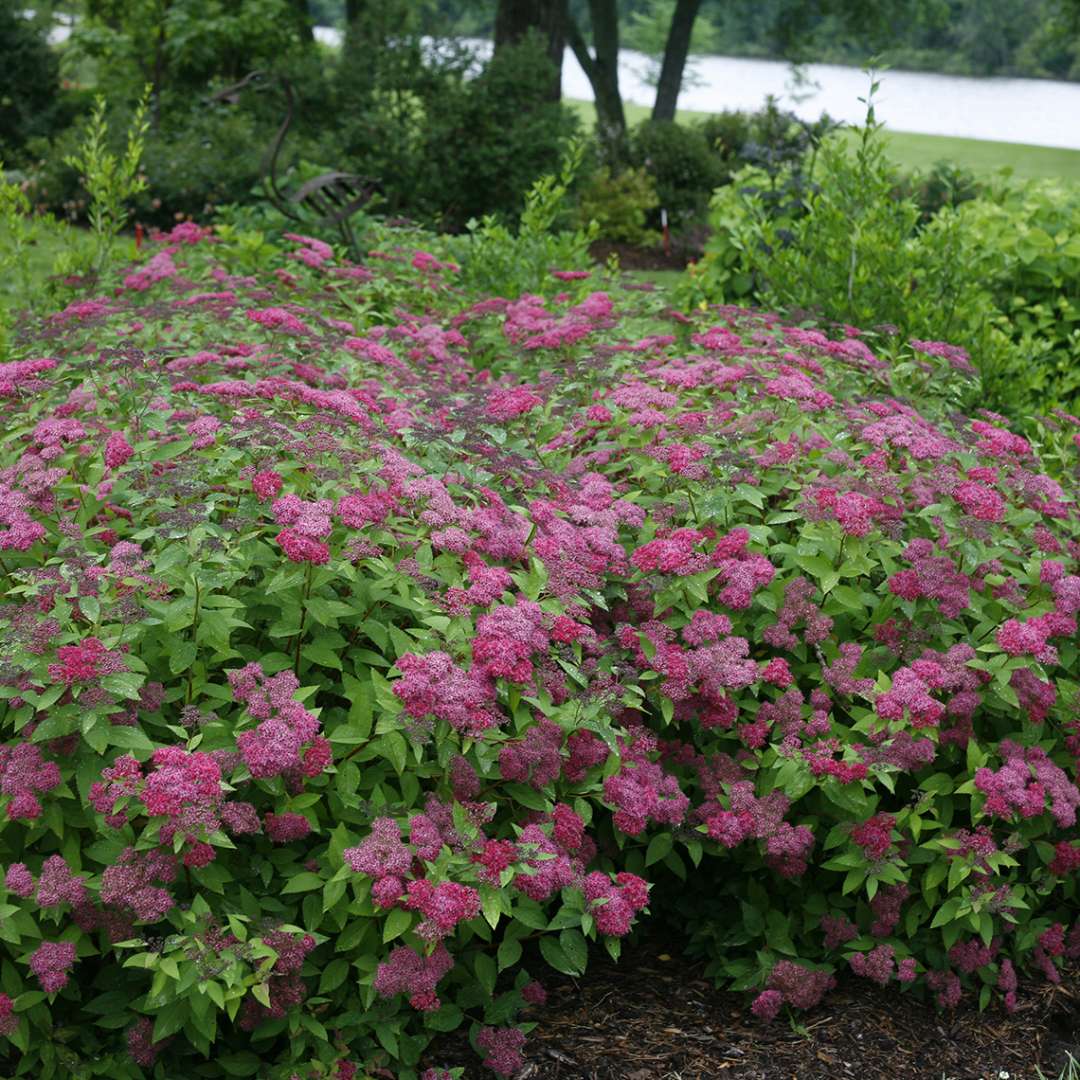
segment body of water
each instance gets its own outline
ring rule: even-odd
[[[891,130],[1022,143],[1080,150],[1080,83],[1028,79],[974,78],[890,70],[880,76],[881,87],[876,99],[877,115]],[[759,108],[770,93],[800,117],[813,120],[826,111],[834,119],[851,123],[862,122],[866,109],[858,98],[866,96],[870,84],[866,75],[856,68],[837,65],[811,64],[802,69],[807,82],[796,87],[791,65],[777,61],[705,56],[692,58],[696,85],[685,86],[679,98],[679,108],[708,112]],[[644,77],[649,62],[645,56],[625,49],[620,54],[620,86],[625,101],[651,107],[655,93]],[[567,97],[592,100],[592,88],[572,52],[566,49],[562,90]],[[324,27],[315,29],[318,39],[329,45],[340,45],[340,31]],[[478,55],[490,53],[490,42],[476,41]]]
[[[877,117],[892,130],[1080,149],[1080,84],[1047,80],[964,77],[889,70],[879,76],[880,88],[875,100]],[[710,56],[693,58],[698,85],[685,87],[679,97],[679,108],[709,112],[758,108],[768,93],[777,96],[784,106],[806,119],[815,119],[823,112],[842,122],[862,122],[867,109],[858,99],[867,95],[870,79],[857,68],[835,65],[811,64],[802,69],[808,83],[796,88],[791,67],[783,62]],[[636,53],[620,53],[620,84],[625,100],[651,106],[655,93],[642,77],[648,61]],[[587,79],[569,50],[564,68],[563,92],[570,97],[593,98]]]

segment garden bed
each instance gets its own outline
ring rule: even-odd
[[[624,270],[633,271],[681,271],[685,269],[689,260],[685,249],[672,245],[670,252],[665,252],[662,246],[646,247],[603,240],[597,240],[590,248],[590,255],[599,263],[604,264],[612,254],[617,255],[620,267]]]
[[[749,1015],[744,996],[716,990],[699,965],[680,955],[676,943],[653,937],[626,951],[618,964],[598,957],[583,980],[558,976],[548,985],[548,1005],[534,1011],[537,1024],[526,1045],[521,1080],[667,1080],[714,1077],[736,1080],[791,1080],[897,1077],[958,1080],[996,1080],[1006,1072],[1011,1080],[1037,1080],[1038,1068],[1055,1080],[1068,1063],[1068,1055],[1080,1056],[1080,972],[1073,970],[1057,986],[1041,982],[1024,987],[1018,1010],[1011,1016],[996,1008],[980,1013],[971,1007],[942,1012],[910,995],[869,987],[865,980],[847,979],[817,1008],[799,1017],[798,1022],[762,1024]],[[485,1074],[465,1040],[454,1037],[437,1046],[433,1063],[465,1066],[463,1080],[480,1080]]]

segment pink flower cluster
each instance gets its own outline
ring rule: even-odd
[[[631,564],[642,572],[656,572],[681,576],[700,572],[708,568],[710,562],[704,553],[695,551],[695,547],[706,538],[704,533],[689,528],[677,530],[666,537],[655,539],[637,548],[631,555]]]
[[[491,678],[504,678],[516,682],[528,682],[533,674],[532,657],[547,650],[549,640],[543,612],[539,605],[531,601],[520,599],[513,605],[499,605],[477,619],[472,649],[474,663]]]
[[[408,883],[403,905],[406,909],[418,911],[425,919],[415,930],[421,938],[429,941],[438,940],[452,934],[458,924],[476,917],[480,911],[480,894],[472,887],[449,881],[434,883],[425,878],[417,878]]]
[[[6,812],[10,820],[35,820],[41,816],[43,808],[38,795],[58,787],[62,780],[59,767],[55,762],[43,760],[40,745],[28,742],[18,742],[13,744],[0,744],[0,794],[9,797]]]
[[[516,1028],[502,1028],[482,1027],[476,1037],[477,1046],[486,1054],[483,1062],[484,1066],[501,1075],[509,1077],[514,1075],[525,1065],[521,1052],[527,1039],[523,1031]]]
[[[784,1003],[800,1009],[809,1009],[819,1003],[827,991],[833,988],[836,981],[828,971],[808,968],[794,961],[780,960],[772,969],[766,982],[766,989],[757,996],[751,1006],[752,1012],[760,1018],[770,1020],[775,1019]]]
[[[31,956],[29,962],[30,969],[37,978],[43,991],[53,993],[63,989],[68,984],[68,975],[75,962],[76,956],[76,945],[71,941],[43,942]]]
[[[453,958],[441,942],[431,953],[420,955],[406,945],[395,946],[388,959],[378,965],[373,985],[380,996],[388,998],[400,993],[407,994],[411,1006],[421,1011],[433,1011],[438,1009],[441,1003],[436,993],[436,985],[454,966]]]
[[[264,309],[249,309],[245,314],[248,319],[274,332],[283,332],[293,334],[311,334],[310,329],[300,320],[288,310],[278,307],[272,307]]]
[[[167,889],[161,887],[162,883],[168,884],[175,880],[177,870],[176,859],[172,854],[159,849],[140,852],[128,846],[113,864],[103,871],[100,893],[102,903],[131,911],[138,920],[146,922],[159,922],[172,908],[175,901]]]
[[[892,833],[896,824],[895,819],[891,814],[880,813],[856,826],[851,831],[851,840],[862,849],[866,858],[872,862],[881,862],[893,847]]]
[[[402,701],[409,716],[419,719],[429,715],[445,721],[456,731],[476,737],[501,722],[494,706],[494,687],[489,674],[475,667],[467,673],[456,665],[451,657],[443,652],[432,652],[421,656],[409,653],[398,658],[396,665],[403,676],[393,684],[393,693]]]
[[[1075,826],[1080,805],[1080,790],[1039,746],[1023,747],[1009,740],[1002,740],[997,750],[1005,763],[996,772],[987,767],[977,768],[974,780],[976,788],[986,796],[983,812],[994,817],[1011,818],[1018,814],[1022,818],[1030,818],[1044,814],[1049,800],[1049,810],[1055,821],[1062,829]]]
[[[661,764],[650,759],[657,746],[655,736],[640,729],[621,745],[622,761],[619,771],[606,778],[603,785],[604,799],[615,808],[613,822],[617,830],[632,836],[642,833],[650,821],[670,825],[678,825],[684,821],[689,807],[689,798],[682,790],[675,775],[665,771]]]
[[[730,785],[729,802],[730,808],[726,810],[718,800],[703,803],[694,814],[706,824],[709,836],[727,848],[733,848],[750,838],[764,841],[766,863],[783,877],[800,877],[806,870],[808,857],[816,842],[812,830],[806,825],[793,826],[783,818],[790,807],[790,801],[782,792],[772,792],[760,798],[754,794],[754,784],[749,781],[738,781]]]
[[[299,681],[291,671],[286,670],[267,677],[257,662],[227,673],[234,700],[246,704],[248,713],[260,722],[255,729],[242,732],[237,738],[237,747],[252,776],[259,779],[281,776],[294,788],[302,787],[304,779],[316,776],[325,770],[332,760],[332,747],[320,733],[321,726],[318,719],[292,698],[299,688]]]
[[[108,650],[98,638],[88,637],[77,644],[62,646],[57,649],[57,662],[48,666],[49,676],[56,682],[62,682],[69,685],[77,683],[90,683],[105,675],[128,671],[121,652]]]
[[[134,449],[128,442],[123,432],[115,432],[110,435],[105,444],[104,459],[106,466],[111,469],[121,468],[135,453]]]
[[[891,945],[881,944],[869,951],[853,953],[849,958],[849,965],[856,975],[871,980],[884,988],[894,976],[900,983],[912,983],[916,975],[916,960],[912,957],[907,957],[896,963],[895,952]]]
[[[648,905],[649,884],[636,875],[626,872],[616,874],[614,883],[605,873],[594,872],[586,875],[583,888],[589,911],[594,917],[598,931],[606,935],[620,937],[628,933],[636,915]]]
[[[488,417],[503,422],[509,421],[526,414],[543,403],[543,398],[537,394],[533,388],[524,385],[510,388],[494,388],[488,392],[485,412]]]

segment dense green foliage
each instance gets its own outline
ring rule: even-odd
[[[711,146],[701,128],[670,122],[645,121],[632,130],[630,144],[630,161],[653,177],[660,205],[668,210],[673,227],[683,227],[703,212],[710,193],[726,179],[721,154]]]
[[[691,52],[862,65],[876,54],[894,67],[969,75],[1000,75],[1080,79],[1080,36],[1077,32],[1080,10],[1074,0],[911,0],[907,2],[847,4],[833,0],[704,0],[694,27]],[[622,45],[657,58],[664,46],[674,0],[618,0]],[[430,5],[429,26],[477,36],[491,35],[493,4],[441,0]],[[588,27],[587,0],[569,0],[580,25]],[[688,74],[693,80],[692,56]]]
[[[297,40],[292,5],[282,0],[250,0],[224,6],[213,0],[185,0],[172,5],[100,3],[80,26],[65,54],[91,71],[110,102],[110,128],[122,132],[144,83],[151,85],[153,108],[144,161],[149,193],[135,205],[139,220],[166,224],[181,216],[207,217],[218,207],[261,199],[259,180],[269,167],[268,147],[286,112],[286,99],[275,79],[230,105],[211,102],[209,93],[260,67],[290,80],[297,96],[294,118],[277,164],[282,189],[290,190],[314,174],[336,168],[378,178],[384,189],[383,211],[456,231],[487,212],[512,220],[531,181],[555,166],[575,124],[572,112],[542,97],[552,69],[540,46],[529,42],[503,50],[484,66],[464,47],[425,45],[416,9],[402,0],[370,7],[353,28],[346,49],[335,55]],[[84,121],[27,139],[17,160],[31,178],[30,196],[35,203],[76,220],[86,214],[76,171],[63,164],[82,138]]]
[[[48,132],[56,118],[60,93],[59,66],[57,57],[46,41],[44,28],[20,16],[13,6],[0,3],[0,39],[3,43],[3,63],[0,67],[0,156],[9,161],[15,160],[31,137]]]
[[[1074,360],[1077,338],[1077,276],[1080,272],[1080,188],[1062,182],[1036,181],[1020,184],[1001,178],[991,185],[975,185],[971,178],[944,167],[922,180],[904,178],[888,159],[881,131],[871,117],[856,143],[828,140],[817,160],[808,191],[795,203],[778,200],[775,193],[791,173],[787,168],[773,176],[747,168],[713,196],[711,216],[712,235],[703,262],[693,270],[682,296],[688,301],[752,300],[829,321],[878,326],[885,338],[965,339],[981,372],[988,406],[1019,418],[1056,405],[1075,411],[1080,403],[1080,381]]]
[[[899,5],[866,4],[864,21],[841,18],[830,4],[807,4],[797,0],[727,0],[720,4],[703,4],[701,18],[712,22],[712,29],[705,34],[710,50],[718,54],[779,58],[792,57],[808,61],[862,65],[875,54],[894,67],[969,75],[1004,75],[1080,79],[1080,41],[1077,5],[1069,0],[925,0]],[[639,0],[633,7],[649,8],[649,0]]]
[[[610,241],[646,246],[654,246],[659,238],[655,230],[648,228],[649,215],[661,205],[655,183],[644,167],[629,167],[614,176],[608,167],[602,165],[591,176],[581,191],[578,206],[578,219],[584,226],[594,222],[599,236]]]

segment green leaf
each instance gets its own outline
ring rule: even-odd
[[[765,504],[765,498],[758,489],[748,484],[741,483],[735,486],[735,492],[743,499],[759,509],[763,509]]]
[[[322,889],[325,883],[317,874],[305,871],[290,878],[281,890],[282,895]]]
[[[334,908],[345,893],[347,886],[345,880],[331,880],[325,884],[323,891],[323,911],[325,912]]]
[[[100,681],[101,688],[130,700],[137,700],[142,686],[145,681],[144,676],[131,672],[119,672],[103,676]]]
[[[412,913],[400,908],[394,908],[389,914],[383,928],[383,942],[386,943],[395,939],[405,933],[412,923]]]
[[[528,786],[518,783],[504,784],[504,790],[516,802],[530,809],[540,812],[546,812],[550,810],[550,804],[543,794]]]
[[[461,1024],[463,1016],[462,1011],[457,1005],[446,1003],[441,1008],[433,1012],[424,1013],[424,1027],[434,1031],[445,1032],[453,1031]]]
[[[340,671],[343,669],[341,660],[336,649],[327,646],[323,643],[317,641],[303,646],[301,651],[303,658],[318,666],[325,667]]]
[[[559,942],[564,954],[573,965],[582,973],[586,970],[588,949],[587,941],[579,929],[569,928],[562,931],[559,936]]]
[[[547,963],[553,968],[561,973],[573,976],[578,976],[580,972],[566,954],[559,943],[549,936],[540,937],[540,952]]]
[[[495,960],[489,955],[483,952],[478,952],[475,957],[474,964],[474,972],[478,982],[489,997],[494,995],[497,977],[497,969]]]
[[[498,971],[502,971],[517,964],[522,955],[522,947],[519,941],[515,939],[506,939],[500,944],[497,954]]]
[[[262,1058],[248,1051],[224,1055],[216,1054],[214,1058],[215,1064],[219,1065],[225,1072],[232,1076],[252,1076],[259,1072],[262,1067]]]
[[[948,872],[948,864],[944,858],[939,857],[936,861],[929,866],[923,877],[922,885],[924,894],[938,885],[944,880]]]
[[[502,898],[499,890],[489,887],[482,887],[481,892],[481,901],[484,918],[493,929],[497,926],[502,912]]]
[[[335,990],[344,982],[349,970],[349,964],[347,960],[339,957],[331,961],[324,970],[319,983],[319,994],[330,993]]]
[[[673,844],[672,833],[664,832],[656,835],[651,839],[646,852],[645,863],[647,867],[661,860],[671,851]]]
[[[195,661],[197,654],[197,647],[193,641],[183,641],[172,644],[169,654],[169,666],[171,673],[175,675],[187,670]]]
[[[372,745],[372,749],[377,751],[379,755],[385,757],[391,764],[399,775],[404,772],[407,762],[408,749],[406,741],[399,732],[393,731],[380,736]]]
[[[154,749],[154,745],[142,730],[137,727],[124,725],[115,725],[109,724],[104,730],[109,744],[127,749],[145,750],[149,751]]]
[[[952,921],[961,904],[961,899],[953,897],[948,900],[937,910],[931,922],[931,929],[937,928],[943,926]]]

